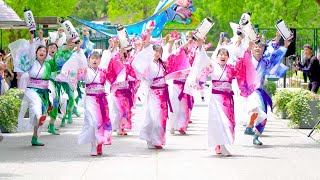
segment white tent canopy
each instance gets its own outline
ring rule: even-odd
[[[22,20],[20,18],[13,9],[9,6],[2,0],[0,0],[0,29],[23,29],[27,28],[26,25],[26,23]]]

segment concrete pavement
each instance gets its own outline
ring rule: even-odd
[[[227,147],[234,156],[225,158],[214,154],[214,149],[207,149],[206,129],[207,125],[207,109],[204,103],[198,102],[193,112],[192,119],[194,123],[190,124],[187,136],[167,134],[167,143],[163,150],[148,150],[145,141],[139,140],[135,131],[129,132],[129,136],[120,137],[114,134],[112,146],[104,146],[104,155],[100,157],[89,157],[90,145],[77,145],[77,138],[81,128],[83,118],[75,118],[73,124],[61,129],[61,136],[55,136],[44,132],[40,140],[47,145],[43,147],[32,147],[30,143],[31,137],[31,132],[10,134],[4,134],[5,138],[0,144],[0,179],[90,179],[99,178],[114,180],[198,180],[226,180],[231,179],[238,180],[263,179],[278,180],[316,180],[320,179],[319,167],[320,159],[320,145],[313,139],[306,136],[309,131],[291,129],[286,126],[287,121],[270,116],[264,135],[261,139],[265,145],[261,146],[252,146],[252,137],[243,135],[244,127],[239,124],[236,128],[236,137],[235,144]],[[142,107],[138,106],[134,111],[134,122],[141,121],[140,111]],[[313,136],[318,139],[318,135]]]

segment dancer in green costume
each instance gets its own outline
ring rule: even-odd
[[[28,129],[33,127],[33,136],[31,142],[32,146],[44,146],[44,143],[38,142],[38,137],[41,131],[43,123],[46,119],[46,113],[50,113],[51,108],[47,108],[50,106],[49,97],[49,91],[48,86],[51,73],[57,71],[57,63],[53,59],[49,60],[45,60],[47,56],[48,52],[47,48],[34,42],[33,34],[31,34],[31,39],[29,44],[26,40],[18,40],[12,44],[18,44],[17,50],[10,49],[18,54],[15,57],[14,64],[16,68],[20,72],[27,72],[30,78],[28,79],[27,88],[25,94],[25,98],[28,103],[29,111],[29,120],[27,123],[24,119],[19,121],[18,126],[18,130]]]
[[[74,106],[74,93],[72,89],[68,83],[56,77],[59,75],[62,68],[65,63],[69,60],[71,56],[75,51],[75,46],[80,52],[80,44],[76,44],[70,40],[68,40],[67,44],[63,49],[59,50],[58,51],[54,56],[53,61],[55,61],[57,65],[57,71],[51,75],[54,80],[55,92],[56,97],[53,100],[53,108],[50,114],[51,120],[50,118],[50,123],[48,128],[48,132],[53,134],[55,135],[59,135],[59,132],[55,129],[54,124],[55,120],[57,119],[59,102],[62,91],[62,90],[66,93],[67,93],[69,99],[68,102],[67,106],[67,110],[65,114],[62,119],[61,125],[60,126],[65,128],[66,118],[69,124],[73,123],[72,117],[72,113]]]

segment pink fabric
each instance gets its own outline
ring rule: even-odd
[[[191,119],[191,114],[194,103],[194,99],[193,96],[189,95],[190,94],[186,94],[182,91],[184,91],[185,82],[174,80],[173,83],[176,87],[177,85],[181,91],[178,97],[178,100],[182,102],[183,104],[185,114],[184,115],[185,119],[183,119],[182,123],[181,120],[178,124],[178,128],[179,130],[181,129],[185,131],[187,130],[189,122]],[[176,112],[174,113],[178,113],[180,112]]]
[[[166,62],[168,74],[181,70],[183,70],[187,69],[191,67],[186,54],[184,48],[179,48],[176,54],[171,54],[168,58],[167,62]]]
[[[87,72],[87,68],[82,68],[78,69],[78,80],[81,81],[85,81],[86,76]]]
[[[115,102],[119,111],[120,112],[116,112],[119,113],[120,123],[120,128],[123,129],[129,129],[129,131],[132,127],[132,120],[131,122],[132,117],[132,113],[131,109],[133,105],[132,94],[130,90],[128,89],[118,89],[114,94],[115,98]]]
[[[151,21],[150,27],[155,27],[156,24],[155,21]]]
[[[180,81],[176,80],[175,81],[174,79],[173,84],[179,85],[180,90],[181,88],[180,96],[179,94],[178,98],[181,102],[182,98],[185,98],[187,103],[187,107],[191,110],[193,107],[193,99],[191,95],[187,94],[184,93],[184,88],[185,82]]]
[[[189,7],[189,6],[191,2],[191,0],[178,0],[174,3],[177,5],[185,7]]]
[[[209,43],[204,45],[204,47],[206,50],[213,46],[211,42]]]
[[[30,78],[29,77],[29,81],[27,87],[31,87],[41,89],[48,89],[49,84],[49,80],[36,79]]]
[[[118,52],[117,56],[115,56],[113,60],[121,63],[123,67],[126,71],[126,79],[125,83],[128,85],[124,89],[120,87],[119,88],[119,89],[116,87],[118,83],[117,84],[116,82],[115,86],[110,87],[113,88],[117,89],[114,94],[115,100],[116,105],[119,111],[118,113],[120,122],[120,128],[123,129],[129,129],[129,131],[132,127],[132,120],[131,122],[132,116],[132,112],[131,108],[133,107],[133,101],[134,95],[133,97],[134,90],[132,89],[132,85],[131,81],[136,81],[137,77],[135,71],[132,67],[132,62],[134,58],[134,57],[130,55],[126,57],[125,62],[121,62],[120,59],[120,55]],[[119,82],[119,83],[123,83],[124,82]]]
[[[136,80],[137,78],[137,77],[134,69],[132,68],[131,63],[129,64],[130,63],[125,63],[124,65],[126,69],[126,80],[131,80],[129,81]]]
[[[158,130],[157,130],[160,134],[161,140],[160,144],[154,144],[157,145],[164,145],[165,143],[166,124],[167,123],[168,115],[168,110],[167,99],[168,99],[166,90],[165,88],[157,89],[152,89],[151,87],[151,93],[155,95],[160,103],[160,117],[157,118],[158,121],[159,119],[162,128]]]
[[[179,33],[175,30],[171,33],[170,37],[177,39],[177,40],[181,38],[180,37]]]
[[[195,46],[191,47],[193,48],[188,49],[187,55],[188,53],[187,57],[190,64],[191,65],[193,65],[194,59],[195,61],[197,47]]]
[[[161,87],[157,86],[151,86],[150,88],[153,90],[158,90],[156,89],[160,90],[161,89],[162,91],[161,102],[164,101],[167,105],[168,106],[169,106],[171,112],[173,112],[173,111],[170,100],[169,95],[168,86],[166,83],[165,86]],[[159,90],[158,92],[160,93]]]
[[[154,44],[158,45],[162,45],[163,43],[163,39],[161,38],[156,39],[150,40],[150,44],[156,45]]]
[[[105,82],[103,83],[94,83],[86,84],[86,93],[89,94],[94,94],[98,95],[99,94],[103,94],[105,93],[104,86]]]
[[[135,101],[136,95],[138,91],[138,89],[140,85],[140,80],[135,79],[137,80],[133,81],[129,81],[129,86],[131,90],[132,94],[132,98],[134,102],[133,104],[135,104]]]
[[[234,78],[236,78],[238,82],[239,88],[242,96],[247,96],[251,94],[255,90],[259,84],[259,80],[255,77],[258,77],[251,61],[251,58],[248,58],[249,54],[251,57],[250,53],[246,52],[243,58],[239,58],[235,64],[237,65],[227,64],[225,68],[227,80],[222,81],[217,79],[211,81],[213,85],[212,94],[217,95],[214,97],[218,98],[217,102],[229,120],[230,125],[229,127],[234,139],[234,128],[235,126],[234,109],[233,92],[231,88],[231,83]],[[213,65],[211,62],[209,65],[202,68],[200,76],[197,82],[205,82],[208,76],[212,73],[213,69]]]
[[[246,97],[247,97],[257,89],[260,87],[260,81],[258,77],[257,73],[252,63],[252,57],[250,52],[248,51],[246,51],[243,57],[238,59],[238,60],[235,66],[235,72],[239,88],[241,92],[240,95]]]
[[[210,64],[204,67],[203,68],[201,71],[201,73],[199,77],[199,81],[202,82],[206,82],[208,76],[212,73],[213,69],[213,67],[211,63]]]
[[[141,33],[141,37],[142,41],[146,41],[147,37],[147,35],[144,31],[144,33]]]
[[[109,111],[108,102],[106,98],[106,94],[104,93],[100,94],[87,94],[88,96],[92,96],[96,98],[96,101],[99,105],[100,110],[101,114],[101,118],[99,118],[97,119],[98,123],[98,143],[100,144],[111,145],[112,141],[112,127],[111,122],[109,116]],[[99,114],[98,117],[100,117]]]
[[[105,72],[105,74],[104,78],[105,78],[111,83],[109,84],[113,84],[116,80],[121,71],[125,66],[119,61],[120,57],[120,53],[118,53],[114,55],[111,59],[107,69]]]
[[[188,18],[192,16],[192,10],[190,8],[186,8],[184,7],[178,6],[176,10],[176,12],[180,14],[182,17],[183,18]]]
[[[226,73],[227,77],[230,82],[235,78],[237,79],[238,85],[241,92],[240,95],[246,97],[250,95],[253,92],[260,86],[260,82],[258,78],[258,76],[254,67],[251,60],[251,56],[250,52],[246,51],[243,58],[238,58],[238,59],[235,65],[229,64],[226,65]],[[199,80],[200,82],[204,82],[209,75],[211,74],[213,68],[211,63],[210,65],[204,67],[201,71],[200,77]]]

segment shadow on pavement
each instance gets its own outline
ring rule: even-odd
[[[252,158],[268,159],[280,159],[276,157],[273,157],[262,156],[248,155],[244,155],[236,154],[232,154],[232,156],[224,157],[226,156],[218,155],[213,155],[205,157],[203,158],[210,158],[225,159],[237,159]]]

